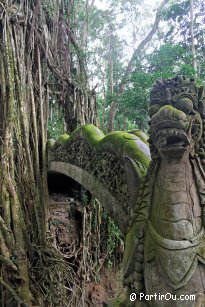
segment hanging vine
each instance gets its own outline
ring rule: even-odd
[[[95,121],[95,99],[87,89],[76,82],[72,81],[70,70],[69,47],[71,43],[69,36],[69,25],[63,17],[65,13],[69,16],[72,6],[72,1],[16,0],[18,1],[6,0],[0,2],[0,191],[0,294],[2,306],[9,306],[38,304],[42,306],[65,306],[70,288],[74,283],[74,274],[71,266],[66,262],[60,252],[51,245],[47,237],[48,231],[48,205],[47,180],[46,142],[49,98],[54,91],[59,91],[59,99],[65,111],[65,116],[68,130],[79,124]],[[83,112],[87,106],[87,112]]]

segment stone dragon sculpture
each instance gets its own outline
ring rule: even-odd
[[[178,299],[181,295],[204,294],[205,290],[205,236],[204,232],[205,214],[205,99],[203,87],[197,87],[194,80],[180,75],[172,79],[158,80],[153,86],[150,96],[150,137],[149,141],[152,160],[141,186],[137,203],[134,209],[135,219],[127,235],[125,253],[123,262],[124,272],[124,281],[130,292],[134,292],[139,296],[158,294],[162,295],[168,293],[176,296],[170,297],[174,300],[160,300],[156,297],[143,303],[152,306],[196,306],[196,302],[188,300],[183,302]]]

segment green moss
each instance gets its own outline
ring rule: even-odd
[[[133,134],[139,137],[144,143],[148,145],[148,140],[147,142],[148,138],[148,135],[142,131],[138,129],[134,130],[127,131],[129,132],[127,133]]]
[[[98,128],[91,124],[83,126],[78,128],[69,136],[68,134],[64,134],[58,138],[54,145],[54,149],[60,145],[64,145],[69,146],[69,141],[74,141],[78,139],[83,139],[87,141],[93,151],[101,152],[105,151],[109,151],[114,152],[117,156],[121,157],[128,156],[139,162],[146,167],[149,165],[150,159],[149,149],[146,143],[142,141],[143,136],[143,132],[137,132],[141,137],[126,132],[118,131],[110,133],[105,136],[103,132]]]
[[[124,156],[128,156],[134,159],[135,159],[145,166],[148,167],[148,166],[150,162],[150,155],[148,146],[141,140],[139,139],[140,140],[129,141],[128,140],[123,148],[123,152],[122,155]]]
[[[47,142],[47,148],[49,149],[53,149],[55,142],[55,140],[51,139],[50,138]]]
[[[184,112],[173,107],[174,106],[168,105],[164,105],[166,106],[161,107],[159,111],[160,113],[164,110],[170,110],[171,113],[172,111],[173,119],[181,120],[179,119],[183,119],[182,120],[186,119],[186,116]]]
[[[68,143],[70,136],[69,135],[65,133],[66,134],[61,135],[57,140],[56,142],[62,145],[66,145]]]
[[[138,137],[129,134],[125,132],[117,131],[116,132],[112,132],[106,135],[97,145],[97,150],[100,151],[106,151],[106,150],[115,152],[118,156],[121,156],[122,154],[124,144],[126,143],[128,139],[133,140],[138,139]]]
[[[133,169],[134,167],[136,174],[137,172],[138,178],[141,178],[142,179],[145,175],[147,171],[147,166],[144,165],[140,162],[135,159],[133,165]]]
[[[104,134],[100,129],[95,126],[91,124],[87,124],[89,125],[82,126],[76,129],[71,135],[71,140],[72,140],[76,139],[80,137],[84,139],[88,142],[91,147],[96,145],[105,135]]]
[[[138,161],[142,164],[147,167],[150,161],[150,155],[148,146],[141,140],[138,136],[130,134],[126,132],[121,132],[117,131],[119,132],[113,132],[106,135],[97,145],[97,151],[106,151],[106,150],[115,152],[117,155],[121,157],[128,156]]]

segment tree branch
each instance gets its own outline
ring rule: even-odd
[[[161,4],[159,6],[157,10],[155,20],[151,30],[150,31],[147,36],[143,39],[135,50],[128,64],[125,72],[121,82],[119,86],[119,94],[123,93],[124,91],[124,84],[125,86],[127,76],[130,74],[133,68],[134,61],[139,53],[140,53],[149,42],[152,38],[153,36],[156,32],[158,28],[160,20],[161,20],[161,13],[164,7],[169,1],[170,0],[163,0]]]
[[[128,76],[132,71],[134,63],[134,59],[135,60],[137,56],[145,47],[150,41],[157,30],[161,19],[161,13],[164,7],[169,1],[170,0],[163,0],[161,4],[159,6],[157,10],[155,20],[151,30],[150,31],[147,36],[143,39],[135,50],[128,64],[121,82],[119,85],[119,90],[118,88],[117,96],[119,96],[124,92],[125,88],[126,81]],[[113,101],[110,108],[108,116],[108,132],[110,132],[114,130],[114,120],[118,109],[118,105],[117,101]]]

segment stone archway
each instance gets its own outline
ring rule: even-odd
[[[54,172],[66,175],[73,179],[81,185],[87,190],[94,196],[96,197],[104,208],[106,210],[116,223],[121,231],[125,234],[127,227],[127,221],[123,211],[119,205],[117,199],[111,195],[111,193],[94,177],[85,170],[77,166],[73,165],[69,163],[61,162],[51,161],[49,165],[48,172]]]

